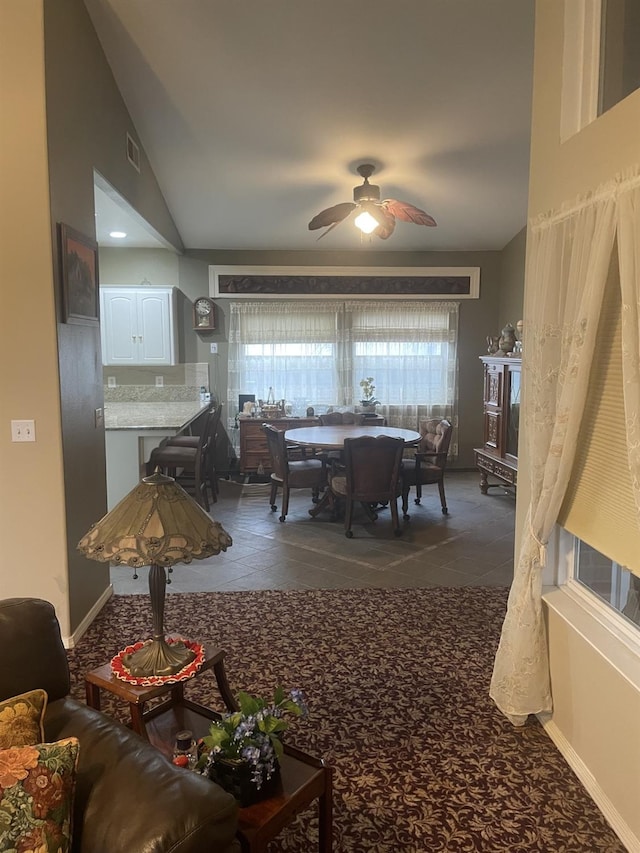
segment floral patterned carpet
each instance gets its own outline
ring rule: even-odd
[[[271,591],[177,594],[166,596],[165,631],[222,646],[226,651],[226,669],[232,688],[270,697],[276,684],[304,689],[310,709],[309,718],[295,721],[287,735],[293,744],[326,760],[334,769],[334,853],[512,853],[605,853],[625,853],[622,845],[534,717],[525,728],[512,728],[487,696],[492,664],[505,609],[507,590],[491,588],[432,589]],[[76,698],[84,698],[83,673],[111,659],[125,644],[151,635],[150,601],[148,595],[114,596],[69,657]],[[314,807],[302,812],[269,848],[272,853],[310,853],[317,849],[317,821]],[[189,683],[188,694],[192,698],[220,709],[210,672]],[[102,710],[126,720],[124,703],[104,697]]]

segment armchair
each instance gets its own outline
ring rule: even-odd
[[[416,450],[413,466],[406,464],[403,471],[402,482],[402,509],[405,520],[410,517],[407,512],[409,491],[413,485],[416,489],[415,505],[420,505],[423,485],[432,484],[438,485],[442,511],[444,515],[448,515],[444,486],[444,476],[452,433],[452,424],[447,420],[430,419],[420,422],[419,428],[422,438]]]

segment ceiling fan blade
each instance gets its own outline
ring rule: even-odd
[[[387,239],[391,236],[395,229],[395,217],[384,206],[380,205],[377,212],[379,216],[381,215],[383,220],[376,228],[374,232],[380,239]]]
[[[341,220],[337,222],[333,222],[322,234],[321,233],[317,239],[317,241],[318,241],[328,234],[331,231],[340,224],[343,220]]]
[[[309,230],[315,230],[325,227],[330,226],[334,227],[345,219],[355,208],[356,204],[352,202],[340,203],[324,210],[312,218],[308,225]]]
[[[407,202],[391,199],[386,199],[381,203],[390,213],[402,221],[433,227],[437,225],[435,219],[424,211]]]

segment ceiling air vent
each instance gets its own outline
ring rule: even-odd
[[[127,158],[130,164],[140,173],[140,152],[139,147],[129,134],[127,132],[126,139]]]

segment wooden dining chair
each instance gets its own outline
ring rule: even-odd
[[[434,484],[438,485],[442,511],[444,515],[448,515],[444,486],[444,477],[449,449],[452,435],[452,425],[447,419],[429,419],[420,422],[419,428],[422,438],[416,449],[413,462],[405,461],[402,479],[402,509],[404,519],[409,519],[408,510],[408,496],[412,485],[416,490],[415,504],[420,505],[423,485]]]
[[[371,521],[376,521],[378,516],[374,505],[386,503],[390,506],[394,535],[399,536],[402,532],[399,522],[397,500],[401,492],[400,475],[405,444],[403,439],[386,436],[363,436],[344,439],[344,457],[345,469],[332,474],[329,481],[331,490],[335,497],[344,500],[345,506],[344,522],[346,538],[353,538],[352,524],[354,504],[360,503]]]
[[[307,458],[296,461],[292,461],[289,457],[284,430],[279,430],[269,424],[263,423],[262,429],[266,437],[270,458],[272,472],[270,477],[271,481],[270,503],[273,513],[277,510],[276,502],[278,489],[282,488],[282,510],[278,520],[284,523],[288,510],[290,489],[295,488],[311,488],[313,500],[317,500],[320,489],[326,487],[326,466],[323,460],[316,458]]]

